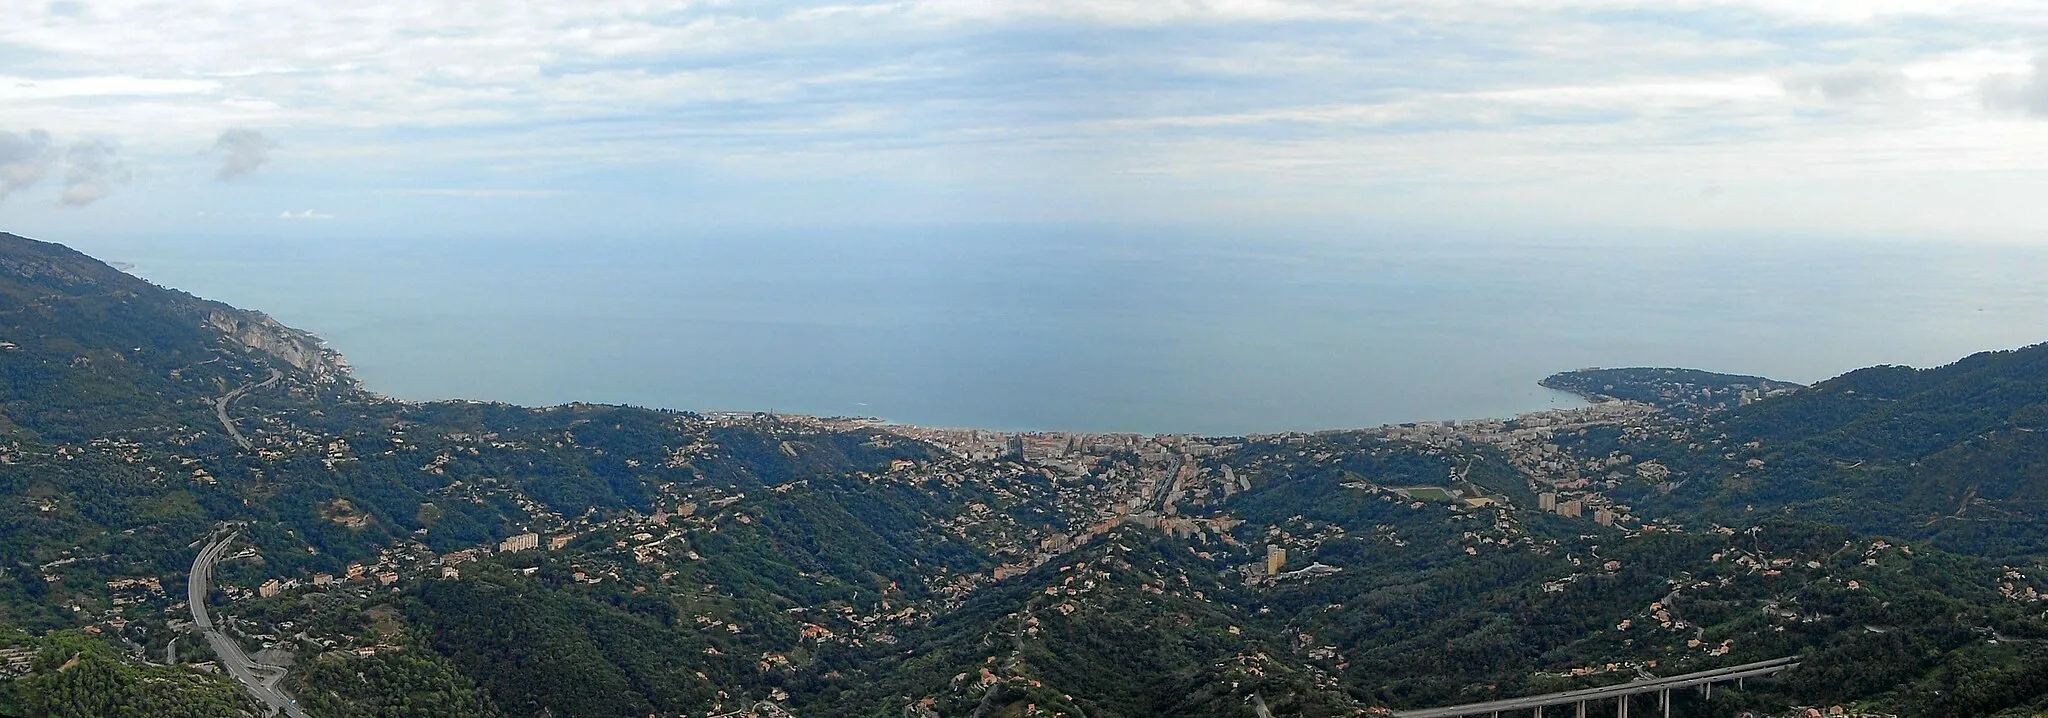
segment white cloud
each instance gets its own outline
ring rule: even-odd
[[[546,198],[562,196],[569,193],[561,190],[537,189],[498,189],[476,188],[418,188],[414,189],[399,190],[403,194],[426,196],[435,196],[473,198]]]
[[[116,76],[39,79],[0,76],[0,101],[72,100],[102,98],[125,98],[172,95],[202,95],[219,91],[223,85],[217,81]]]
[[[659,168],[711,184],[842,181],[1015,192],[1181,193],[1201,200],[1241,189],[1240,178],[1299,199],[1397,182],[1474,187],[1562,172],[1631,187],[1711,176],[1735,185],[1751,174],[1912,178],[1939,171],[1985,186],[2041,171],[2022,144],[2041,140],[2027,113],[2048,116],[2048,74],[2034,68],[2030,43],[2048,33],[2048,4],[2024,0],[1054,0],[843,0],[789,4],[612,0],[565,3],[460,0],[281,4],[254,0],[98,0],[0,25],[0,44],[16,54],[0,87],[13,126],[62,128],[67,135],[115,138],[136,166],[173,165],[209,144],[225,159],[217,176],[234,177],[262,167],[272,143],[265,133],[229,139],[221,128],[254,126],[290,139],[296,173],[361,172],[327,181],[356,189],[442,197],[546,197],[551,184]],[[42,179],[56,144],[0,167],[0,195]],[[624,178],[638,192],[661,184]]]
[[[310,209],[297,212],[286,210],[281,212],[278,218],[288,220],[332,220],[337,217],[332,214],[322,213]]]

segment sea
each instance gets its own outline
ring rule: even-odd
[[[1809,383],[1874,364],[1940,365],[1975,352],[2048,341],[2048,247],[1930,241],[1554,233],[1511,237],[1414,231],[1226,231],[1195,228],[958,227],[704,230],[631,237],[99,238],[68,243],[159,284],[262,312],[319,335],[349,359],[368,389],[407,400],[461,398],[544,406],[579,401],[690,410],[757,411],[868,417],[927,426],[1224,435],[1504,416],[1579,404],[1536,383],[1550,373],[1584,367],[1681,366]]]

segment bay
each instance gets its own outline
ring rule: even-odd
[[[347,356],[369,388],[402,399],[468,398],[540,405],[584,401],[698,410],[755,410],[867,416],[923,425],[1220,434],[1369,426],[1404,421],[1489,417],[1577,404],[1575,399],[1535,386],[1548,373],[1587,366],[1683,366],[1809,382],[1871,364],[1939,365],[1977,351],[2048,340],[2048,250],[2032,246],[1862,240],[1558,236],[1510,239],[1411,232],[1302,233],[1106,227],[947,227],[906,229],[690,231],[652,237],[406,238],[88,238],[73,245],[163,285],[259,311],[320,335]]]

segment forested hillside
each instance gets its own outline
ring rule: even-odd
[[[593,405],[528,408],[487,402],[396,402],[361,387],[317,340],[259,316],[156,287],[57,246],[0,234],[0,627],[19,662],[0,662],[0,712],[24,715],[256,715],[257,708],[191,626],[185,576],[205,538],[232,535],[206,599],[221,626],[314,716],[819,715],[884,716],[1339,716],[1519,696],[1796,655],[1803,663],[1780,677],[1676,701],[1676,716],[1827,706],[1906,715],[2030,715],[2048,707],[2041,446],[2048,395],[2048,348],[1992,353],[1933,370],[1872,368],[1805,389],[1754,378],[1659,370],[1589,376],[1611,403],[1502,420],[1239,437],[1013,434],[760,414],[700,414]]]
[[[1667,436],[1599,446],[1659,459],[1677,472],[1656,498],[1636,493],[1645,507],[1734,521],[1759,513],[1836,523],[1863,531],[1929,541],[1942,548],[1975,555],[2021,559],[2048,553],[2048,433],[2048,344],[2015,350],[1981,353],[1938,368],[1874,367],[1703,418],[1680,439]]]

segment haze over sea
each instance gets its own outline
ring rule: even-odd
[[[1976,351],[2048,341],[2048,249],[2018,245],[1701,238],[1483,238],[1385,234],[1286,236],[1077,227],[705,232],[647,239],[211,239],[73,238],[73,245],[161,284],[269,314],[320,335],[350,359],[370,389],[404,399],[470,398],[539,405],[586,401],[697,410],[752,410],[871,416],[924,425],[1219,434],[1367,426],[1403,421],[1491,417],[1576,403],[1535,383],[1552,372],[1588,366],[1684,366],[1810,382],[1871,364],[1939,365]]]

